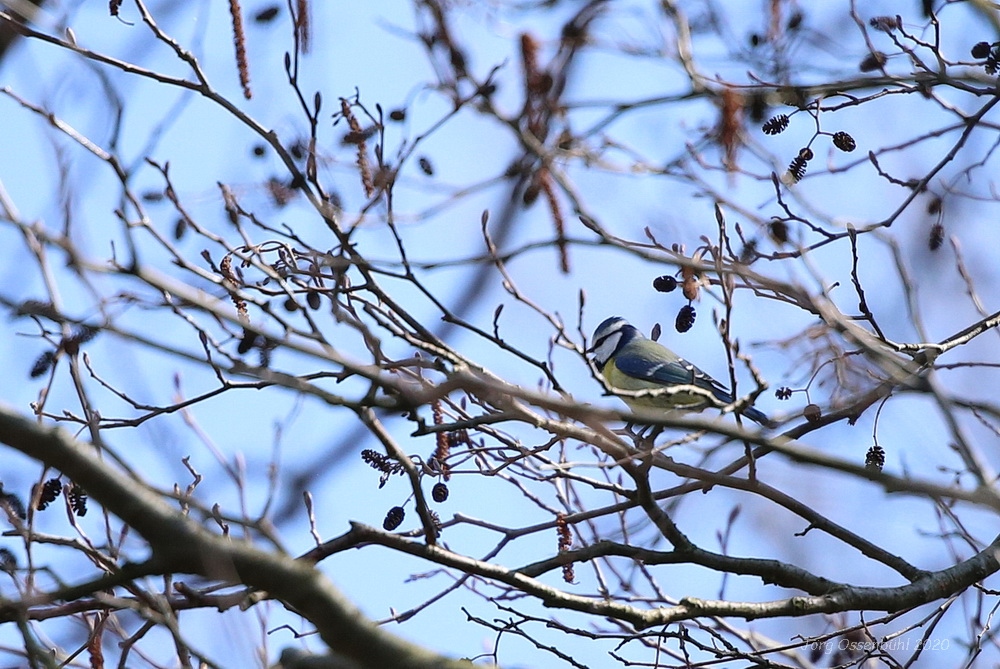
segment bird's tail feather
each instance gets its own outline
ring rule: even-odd
[[[742,412],[742,415],[764,427],[771,428],[775,427],[776,423],[769,418],[766,414],[757,409],[752,407],[749,407]]]

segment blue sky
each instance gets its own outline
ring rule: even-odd
[[[203,97],[82,60],[51,45],[22,43],[3,63],[0,78],[13,94],[49,109],[105,149],[112,140],[118,100],[124,107],[117,147],[138,193],[163,189],[162,177],[144,159],[170,165],[171,180],[187,211],[210,231],[231,235],[217,181],[233,189],[243,206],[274,226],[288,225],[319,250],[334,245],[313,211],[302,200],[274,208],[261,184],[283,170],[273,151],[258,159],[251,150],[262,140]],[[647,225],[661,242],[697,247],[701,236],[717,237],[713,203],[682,177],[691,174],[745,209],[726,216],[749,230],[778,212],[768,174],[785,166],[816,126],[802,113],[780,137],[766,137],[751,123],[746,140],[761,151],[743,153],[744,177],[693,166],[688,150],[714,129],[719,111],[701,99],[632,113],[607,126],[600,164],[568,160],[565,168],[588,210],[615,234],[644,243]],[[175,415],[111,434],[116,447],[154,483],[165,488],[190,479],[179,459],[188,455],[207,478],[198,491],[205,503],[259,514],[268,491],[268,464],[276,459],[287,478],[314,468],[354,427],[353,415],[287,393],[239,390],[194,407],[190,415],[212,444]],[[385,153],[390,158],[450,112],[449,102],[426,85],[434,75],[412,33],[414,14],[404,3],[314,3],[315,38],[299,79],[304,92],[323,94],[319,143],[322,181],[342,196],[343,220],[351,220],[363,204],[351,151],[339,145],[345,126],[330,123],[339,98],[358,94],[369,110],[407,108],[407,121],[387,124]],[[402,237],[412,261],[431,263],[483,253],[479,215],[502,211],[509,189],[504,183],[481,188],[434,215],[423,215],[462,189],[500,175],[519,150],[499,121],[468,109],[421,142],[417,154],[430,157],[435,175],[423,175],[413,159],[399,173],[395,204]],[[674,268],[582,244],[570,250],[572,274],[561,274],[552,249],[527,252],[508,264],[512,277],[533,301],[575,328],[580,291],[586,293],[585,333],[609,315],[622,314],[646,332],[659,321],[670,346],[718,378],[728,377],[722,343],[713,325],[713,296],[703,298],[694,331],[680,337],[671,326],[682,297],[651,291],[651,279]],[[122,253],[120,189],[108,167],[5,97],[0,181],[23,217],[56,229],[68,224],[73,239],[95,259]],[[788,195],[803,212],[825,212],[831,226],[879,221],[908,195],[863,165],[841,174],[836,168],[865,162],[866,152],[908,140],[915,113],[928,128],[947,122],[943,105],[916,105],[915,96],[890,97],[822,117],[823,130],[849,130],[861,149],[845,155],[818,141],[816,164],[832,171],[805,180]],[[289,145],[307,130],[281,66],[290,40],[286,13],[267,26],[247,21],[253,100],[243,101],[235,74],[228,14],[220,4],[197,3],[189,14],[164,3],[152,8],[163,28],[195,53],[213,87]],[[617,4],[615,19],[598,25],[598,44],[581,59],[582,74],[568,91],[570,127],[579,132],[609,113],[600,103],[685,93],[685,79],[669,56],[623,58],[613,46],[671,47],[670,33],[647,2]],[[855,557],[815,532],[796,538],[802,522],[742,494],[716,490],[682,502],[674,517],[697,543],[711,549],[731,507],[742,506],[729,548],[735,554],[784,558],[834,578],[884,585],[895,581],[879,567],[859,577]],[[925,502],[889,498],[877,487],[831,474],[810,486],[801,467],[774,458],[760,465],[769,483],[792,490],[846,525],[866,516],[860,531],[931,569],[950,560],[940,541],[920,534],[939,530]],[[513,116],[522,104],[516,35],[528,29],[540,37],[547,58],[568,8],[555,17],[465,7],[453,31],[474,48],[470,67],[480,76],[499,66],[496,106]],[[926,250],[927,214],[917,205],[890,230],[915,278],[930,340],[944,338],[977,318],[949,248],[935,255]],[[444,575],[404,582],[435,567],[371,548],[330,558],[323,569],[375,619],[416,604],[450,581]],[[176,374],[188,396],[213,388],[213,373],[102,334],[87,350],[100,375],[150,405],[172,402]],[[348,519],[379,525],[387,507],[405,503],[409,491],[401,478],[376,491],[378,475],[354,456],[314,480],[319,534],[326,540],[346,530]],[[753,347],[753,343],[790,337],[813,321],[799,310],[743,292],[738,294],[732,329],[773,387],[802,385],[807,375],[791,347]],[[889,454],[887,468],[947,480],[951,473],[920,465],[955,466],[939,418],[926,400],[901,398],[886,404],[878,437]],[[104,3],[77,3],[66,12],[79,45],[180,77],[189,73],[163,44],[153,42],[132,7],[123,7],[121,20],[108,17]],[[389,629],[443,651],[469,656],[492,649],[492,635],[465,623],[464,604],[484,618],[507,615],[461,591],[406,624]],[[838,7],[808,10],[810,34],[790,50],[801,81],[820,81],[868,51]],[[551,520],[501,480],[456,476],[442,518],[458,513],[516,526]],[[503,337],[530,354],[545,359],[553,331],[542,318],[508,297],[496,275],[466,318],[488,331],[499,303]],[[886,246],[879,239],[861,239],[862,277],[873,309],[898,341],[916,340]],[[853,314],[849,248],[832,245],[810,254],[809,263],[768,263],[762,270],[815,291],[839,282],[830,297]],[[26,409],[45,383],[26,379],[31,363],[46,348],[27,321],[4,322],[0,353],[14,371],[0,390],[0,400]],[[987,239],[994,204],[949,203],[949,222],[983,291],[997,281]],[[730,42],[695,35],[696,54],[703,69],[735,83],[747,83],[746,66],[728,60],[760,26],[755,10],[728,12]],[[198,335],[179,319],[118,299],[107,306],[128,326],[197,354]],[[5,295],[21,299],[44,296],[42,281],[16,230],[4,224],[0,238],[13,260],[0,270]],[[249,667],[262,637],[256,617],[229,613],[224,632],[204,636],[205,648],[225,643],[225,656]],[[539,371],[496,351],[471,334],[454,331],[448,342],[513,381],[533,388]],[[872,442],[872,410],[853,427],[838,425],[812,434],[808,445],[860,460]],[[926,173],[954,139],[950,136],[908,150],[886,151],[879,164],[905,178]],[[554,370],[576,398],[612,406],[577,355],[555,348]],[[55,255],[52,261],[69,314],[97,320],[96,301]],[[507,249],[551,237],[551,217],[541,201],[520,215]],[[397,269],[392,236],[373,215],[355,237],[371,256]],[[720,582],[700,570],[679,568],[663,580],[681,584],[671,595],[715,596]],[[449,305],[464,291],[465,269],[427,269],[419,277]],[[456,551],[481,555],[497,538],[487,531],[459,525],[444,538]],[[512,567],[553,551],[554,536],[540,534],[519,542],[500,559]],[[280,526],[286,547],[294,555],[312,546],[302,511]],[[39,469],[15,458],[2,479],[7,489],[29,490]],[[65,369],[55,375],[47,406],[80,409]],[[531,666],[539,657],[522,641],[503,638],[500,658],[511,666]],[[433,440],[409,437],[413,424],[397,418],[388,422],[409,453],[429,455]],[[729,597],[778,598],[786,593],[762,589],[755,579],[730,579]],[[146,203],[153,225],[169,236],[178,215],[168,203]],[[317,361],[278,350],[273,365],[290,373],[316,371]],[[132,409],[95,384],[91,390],[104,415],[131,415]],[[241,500],[212,453],[245,469],[247,497]],[[771,414],[795,413],[805,403],[801,394],[782,404],[768,391],[758,404]],[[143,260],[181,277],[161,248],[149,239],[142,246]],[[978,374],[955,372],[954,391],[989,396]],[[426,319],[438,313],[409,286],[387,280]],[[996,342],[988,335],[954,356],[992,360]],[[946,47],[959,59],[978,29],[944,34]],[[105,294],[128,289],[152,299],[149,290],[98,276],[93,290]],[[990,156],[991,136],[971,141],[967,163]],[[956,170],[939,183],[983,195],[980,181],[962,182]],[[346,328],[326,323],[354,356],[365,354]],[[72,532],[58,514],[38,516],[45,532]],[[194,259],[207,242],[189,234],[176,247]],[[295,620],[270,603],[267,629]],[[286,631],[265,637],[272,651],[295,642]],[[782,620],[753,627],[786,638],[789,625]],[[570,236],[593,239],[566,207]],[[596,586],[587,568],[578,566],[581,593]],[[96,513],[80,525],[100,537],[103,525]],[[213,628],[216,613],[194,612],[183,614]],[[409,347],[386,336],[386,348],[402,358]],[[972,511],[970,527],[986,528],[992,519]],[[896,11],[893,3],[872,3],[871,14]],[[294,509],[297,501],[278,491],[277,506]],[[974,106],[958,93],[942,93],[943,100]],[[887,68],[904,74],[906,59],[894,58]],[[461,634],[460,641],[440,637],[442,625]],[[73,188],[61,191],[58,174],[65,169]],[[571,445],[569,459],[586,460],[587,452]],[[985,428],[968,426],[975,437],[995,439]],[[356,393],[361,386],[348,383],[329,389]],[[515,430],[531,446],[543,437]],[[725,451],[712,456],[719,465],[736,456]],[[701,446],[683,451],[683,458],[698,459]],[[248,18],[264,6],[244,6]],[[775,248],[758,230],[762,248]]]

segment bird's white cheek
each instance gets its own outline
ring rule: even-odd
[[[607,338],[598,346],[594,349],[595,357],[599,364],[605,364],[613,354],[618,345],[620,338],[619,334]]]

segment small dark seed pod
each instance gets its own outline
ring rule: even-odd
[[[696,311],[692,305],[684,305],[678,312],[675,322],[675,328],[678,332],[683,333],[691,329],[695,321],[696,315]]]
[[[662,275],[653,280],[653,286],[656,291],[665,293],[670,292],[676,289],[678,283],[675,277],[668,275]]]
[[[395,506],[388,511],[383,522],[383,528],[388,531],[391,531],[397,528],[402,522],[405,516],[405,512],[403,508],[399,506]]]
[[[890,33],[900,27],[899,23],[895,16],[877,16],[869,19],[869,25],[873,28],[883,32]]]
[[[248,329],[244,329],[243,337],[241,339],[237,347],[237,352],[242,355],[250,351],[256,344],[258,339],[258,334]]]
[[[43,483],[36,507],[37,510],[45,510],[49,504],[56,500],[62,491],[62,484],[59,478],[52,478]]]
[[[4,492],[0,489],[0,505],[6,507],[7,511],[12,514],[23,520],[27,518],[25,507],[20,497],[15,494]]]
[[[789,126],[789,116],[782,114],[770,118],[762,127],[763,132],[768,135],[775,135],[784,131]]]
[[[30,372],[30,378],[37,378],[47,373],[56,359],[56,352],[52,350],[48,350],[43,353],[34,363]]]
[[[938,250],[942,244],[944,239],[944,228],[942,224],[937,223],[932,226],[928,241],[929,248],[932,252]]]
[[[778,220],[774,220],[769,225],[769,233],[773,240],[779,243],[787,243],[788,239],[788,226],[784,221]]]
[[[804,159],[801,154],[796,156],[790,163],[787,169],[787,173],[794,183],[801,181],[804,177],[806,172],[806,165],[807,159]]]
[[[972,58],[981,59],[988,57],[991,49],[991,45],[983,40],[974,45],[971,50]]]
[[[254,21],[258,23],[267,23],[276,18],[280,11],[280,7],[277,5],[271,5],[260,11],[254,16]]]
[[[866,456],[865,467],[870,470],[881,471],[883,468],[885,461],[885,453],[883,448],[878,445],[874,445],[868,449]]]
[[[71,508],[75,512],[77,516],[82,517],[86,515],[87,511],[87,502],[88,496],[80,485],[73,483],[69,489],[68,496]]]
[[[887,61],[887,54],[878,51],[870,53],[859,65],[860,72],[869,72],[877,70],[884,66]]]
[[[856,147],[856,143],[852,136],[845,132],[841,131],[834,134],[832,139],[835,146],[839,149],[846,152],[850,152],[854,151]]]
[[[432,487],[432,497],[434,501],[440,503],[446,501],[449,495],[449,490],[446,484],[439,482]]]

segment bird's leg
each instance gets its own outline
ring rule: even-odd
[[[664,430],[664,427],[645,424],[636,425],[634,422],[627,422],[623,428],[614,430],[615,433],[630,437],[637,451],[642,452],[647,452],[652,450],[655,446],[655,441]]]
[[[663,432],[665,428],[659,425],[644,425],[641,429],[638,434],[644,438],[649,439],[652,443]]]
[[[630,422],[626,424],[626,431],[634,437],[638,439],[646,438],[653,426],[642,423],[638,424]]]

